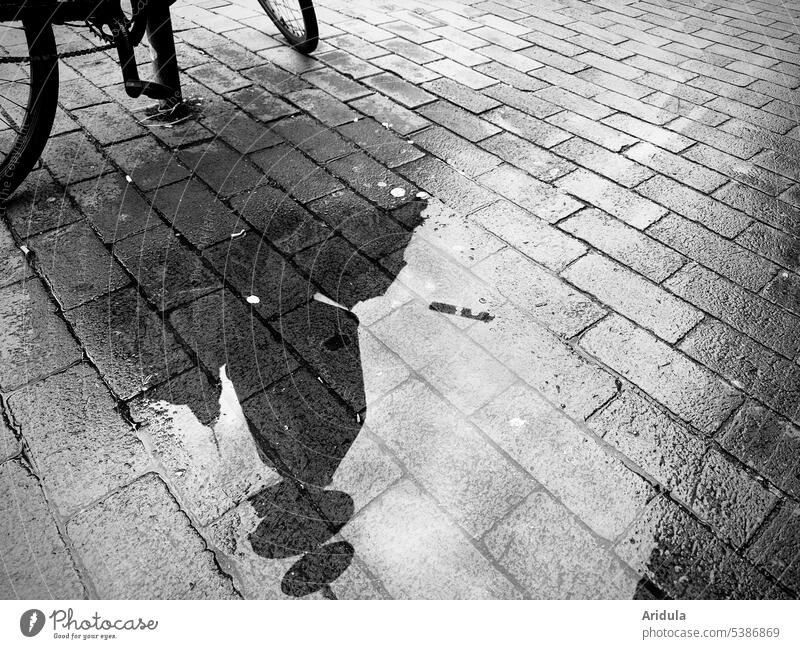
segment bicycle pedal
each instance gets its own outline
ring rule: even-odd
[[[135,81],[126,81],[125,84],[126,93],[133,98],[137,98],[142,95],[152,99],[162,100],[167,99],[175,94],[174,90],[165,85],[154,82],[137,80]]]

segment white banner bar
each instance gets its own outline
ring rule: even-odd
[[[96,643],[119,648],[206,647],[215,645],[326,649],[375,649],[449,647],[467,648],[476,647],[588,647],[592,649],[632,647],[800,647],[799,603],[783,601],[755,602],[564,602],[542,601],[502,602],[450,602],[252,601],[241,602],[135,601],[64,602],[0,601],[0,647],[90,646]]]

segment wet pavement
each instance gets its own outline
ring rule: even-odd
[[[0,556],[1,597],[200,598],[795,598],[800,590],[800,250],[799,4],[772,2],[491,1],[479,2],[316,2],[323,40],[312,58],[290,51],[254,1],[202,0],[173,6],[185,90],[195,109],[192,118],[170,127],[147,119],[140,104],[124,98],[113,61],[104,53],[62,61],[59,116],[42,164],[5,208],[0,226]],[[86,46],[81,32],[61,29],[62,50]]]

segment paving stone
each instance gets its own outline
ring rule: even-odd
[[[741,547],[752,535],[778,500],[763,486],[745,473],[743,469],[724,457],[719,451],[712,450],[706,458],[691,500],[691,506],[701,519],[707,521],[723,539],[727,539],[737,547]]]
[[[81,211],[99,234],[104,243],[112,243],[143,231],[160,223],[160,219],[150,208],[149,204],[121,174],[113,173],[70,186],[67,191],[78,205]]]
[[[0,288],[7,286],[28,278],[32,276],[33,272],[26,260],[25,256],[21,250],[19,250],[5,224],[0,223]]]
[[[250,310],[230,293],[222,291],[205,296],[171,313],[169,319],[180,337],[194,352],[209,374],[216,376],[224,365],[241,401],[267,386],[292,371],[298,365],[293,357],[286,353],[282,345],[268,329],[256,319]]]
[[[3,532],[0,539],[5,568],[0,579],[0,595],[5,599],[81,599],[87,595],[81,583],[71,556],[58,530],[38,481],[29,468],[17,461],[0,464],[0,492],[3,496],[0,500],[0,521]]]
[[[669,124],[668,128],[688,138],[705,143],[715,148],[737,156],[745,160],[750,158],[762,148],[758,143],[732,136],[719,129],[712,128],[699,122],[695,122],[684,117],[680,117]]]
[[[281,142],[274,128],[268,128],[263,124],[242,111],[237,111],[228,104],[224,102],[224,110],[212,111],[207,108],[203,116],[203,123],[215,132],[218,137],[242,154],[248,154],[274,145]]]
[[[215,194],[194,178],[186,181],[158,188],[151,196],[153,204],[173,227],[182,234],[195,246],[202,248],[228,239],[243,228],[244,224]]]
[[[337,72],[335,70],[323,69],[308,73],[302,78],[342,101],[349,101],[370,94],[369,89]]]
[[[582,337],[581,346],[595,356],[662,403],[673,412],[705,433],[713,433],[741,402],[739,393],[704,368],[691,361],[643,330],[613,314],[593,327]]]
[[[793,589],[797,589],[800,582],[800,566],[797,561],[797,557],[799,549],[798,542],[800,531],[800,509],[791,503],[786,503],[781,509],[778,515],[767,524],[747,553],[749,559],[766,570],[782,583]]]
[[[360,151],[351,155],[332,162],[328,167],[332,172],[344,180],[359,193],[384,209],[393,209],[407,202],[417,192],[414,187],[399,176],[373,160]],[[341,185],[337,183],[336,190],[341,189]],[[397,195],[399,188],[404,191]]]
[[[521,169],[543,181],[551,181],[574,170],[575,166],[558,157],[552,153],[510,133],[502,133],[481,142],[481,146],[497,155],[503,160]]]
[[[528,596],[537,599],[627,599],[636,591],[636,579],[573,518],[569,511],[547,494],[539,492],[531,495],[485,537],[485,542],[490,553],[524,585]]]
[[[732,181],[714,193],[714,198],[756,219],[794,236],[800,235],[800,227],[798,223],[798,217],[800,210],[780,200],[734,181]]]
[[[649,124],[631,116],[620,113],[616,113],[601,120],[602,123],[637,138],[648,142],[673,153],[678,153],[692,145],[693,141],[688,138],[655,125]]]
[[[399,458],[410,474],[420,481],[427,491],[470,535],[478,537],[530,492],[533,485],[531,478],[514,466],[486,441],[484,437],[453,408],[436,396],[427,385],[418,380],[405,383],[382,402],[369,416],[369,426]],[[408,403],[415,403],[413,411],[406,408]]]
[[[442,161],[430,156],[427,156],[399,167],[398,171],[432,195],[459,212],[467,214],[479,207],[495,201],[497,195],[480,186]]]
[[[380,73],[381,69],[353,55],[346,52],[334,50],[335,51],[320,53],[319,59],[341,73],[352,77],[358,79],[375,74]]]
[[[682,350],[723,376],[733,383],[786,416],[796,421],[798,417],[798,382],[800,371],[791,361],[767,349],[752,339],[715,319],[707,318],[680,344]]]
[[[209,184],[213,191],[219,195],[232,195],[251,188],[257,184],[261,178],[259,171],[248,162],[236,151],[217,140],[210,143],[202,144],[190,148],[182,149],[178,155],[181,161],[204,181]]]
[[[330,391],[312,374],[304,368],[261,390],[242,404],[244,412],[255,428],[257,441],[270,456],[279,459],[276,467],[281,475],[293,481],[298,480],[310,487],[325,487],[329,485],[336,470],[359,433],[362,422],[356,417],[356,413],[333,396]]]
[[[560,222],[558,227],[574,235],[655,282],[660,282],[682,266],[684,261],[680,254],[655,241],[646,235],[601,211],[587,208]]]
[[[338,130],[349,140],[353,141],[363,150],[376,159],[390,168],[393,168],[424,156],[423,152],[414,147],[411,141],[402,138],[395,135],[387,128],[370,118],[365,118],[358,121],[342,125]]]
[[[106,161],[82,132],[74,132],[50,139],[43,154],[43,161],[54,177],[63,184],[68,184],[92,178],[101,174],[106,167]]]
[[[45,487],[61,513],[68,515],[133,479],[147,467],[149,461],[143,447],[136,438],[130,425],[125,422],[117,411],[115,402],[95,371],[86,364],[80,364],[15,393],[8,401],[10,411],[30,449],[35,468],[42,475]]]
[[[537,217],[506,201],[499,201],[472,214],[472,219],[530,258],[552,270],[559,271],[586,252],[586,247],[576,240],[562,234],[556,229]]]
[[[709,267],[748,289],[756,291],[763,287],[777,272],[777,267],[763,258],[695,223],[674,214],[670,214],[649,228],[647,233],[689,257]]]
[[[784,271],[780,271],[764,289],[763,293],[765,297],[786,309],[794,313],[800,313],[800,276]]]
[[[523,208],[548,222],[553,223],[577,211],[583,205],[565,193],[548,185],[509,165],[505,164],[480,176],[479,181]]]
[[[30,174],[13,196],[3,207],[9,224],[20,238],[36,235],[44,231],[80,220],[81,214],[69,200],[66,190],[54,180],[47,170],[41,169]]]
[[[548,68],[542,68],[539,63],[520,54],[519,56],[526,61],[524,67],[534,66],[527,75],[520,71],[519,67],[510,67],[499,62],[493,61],[476,66],[475,69],[487,75],[495,78],[507,85],[518,90],[533,92],[541,89],[549,85],[544,81],[533,76]],[[517,62],[517,55],[512,58]]]
[[[632,162],[624,157],[610,152],[603,148],[581,138],[575,137],[554,147],[551,151],[612,180],[627,187],[632,187],[640,183],[653,175],[647,168]]]
[[[297,262],[310,278],[313,283],[321,287],[327,297],[349,308],[359,302],[384,293],[391,282],[390,278],[377,266],[358,253],[355,247],[346,242],[343,238],[336,236],[302,252],[296,258]]]
[[[402,135],[407,135],[427,126],[430,122],[416,113],[412,112],[389,99],[380,95],[374,94],[349,103],[352,107],[373,118],[381,124],[387,124],[389,128]]]
[[[114,254],[133,276],[152,304],[161,312],[215,290],[221,286],[219,281],[181,241],[176,232],[165,226],[159,226],[139,235],[131,237],[115,245],[113,250]]]
[[[558,180],[556,184],[562,191],[567,192],[617,217],[638,229],[644,229],[665,214],[665,209],[589,171],[579,169]]]
[[[442,100],[423,106],[418,110],[422,115],[472,142],[476,142],[500,132],[500,128],[448,102]]]
[[[143,135],[145,131],[131,114],[116,103],[106,103],[73,111],[73,116],[77,118],[91,136],[104,146]]]
[[[526,310],[537,320],[556,333],[568,338],[574,336],[602,317],[606,313],[602,308],[584,295],[576,291],[514,250],[506,249],[483,261],[474,268],[474,272],[482,279],[495,288],[520,308]]]
[[[727,181],[725,177],[715,172],[695,164],[685,159],[658,148],[648,143],[640,143],[626,151],[625,155],[661,173],[703,192],[708,193],[719,187]]]
[[[559,107],[581,115],[588,118],[598,120],[610,115],[615,112],[606,106],[602,105],[564,88],[553,86],[549,86],[534,92],[536,96],[554,105]]]
[[[98,367],[104,379],[118,398],[127,399],[181,371],[190,365],[190,360],[163,323],[138,296],[134,289],[124,289],[84,305],[67,313],[67,317],[90,358]]]
[[[334,127],[350,121],[357,116],[356,112],[324,91],[316,89],[298,90],[287,94],[287,98],[312,116],[328,126]]]
[[[379,75],[365,79],[364,82],[375,89],[408,108],[415,108],[427,103],[434,102],[437,98],[433,95],[391,73],[384,73]]]
[[[682,509],[662,496],[652,501],[642,516],[616,545],[617,554],[636,570],[642,572],[669,596],[678,598],[727,599],[762,597],[769,591],[765,577],[748,561],[739,557]]]
[[[435,94],[450,102],[474,113],[480,113],[500,105],[498,101],[481,93],[479,93],[450,79],[444,78],[439,78],[420,85],[427,91]]]
[[[125,596],[148,599],[160,598],[173,599],[229,599],[237,596],[228,577],[221,573],[212,554],[159,477],[150,473],[74,517],[67,525],[67,530],[83,563],[97,590],[98,596],[111,599]]]
[[[683,153],[684,156],[692,160],[724,174],[729,178],[737,180],[744,184],[755,188],[771,196],[776,196],[782,192],[791,185],[791,181],[779,175],[764,169],[750,162],[745,162],[734,156],[702,144],[698,144]],[[786,194],[782,194],[782,199],[787,201]]]
[[[251,233],[229,242],[223,242],[206,250],[205,254],[219,274],[243,296],[256,295],[260,301],[252,307],[263,317],[272,318],[280,313],[287,312],[307,300],[312,289],[308,284],[306,279],[263,239]]]
[[[515,109],[505,107],[501,107],[487,112],[485,117],[498,126],[538,145],[545,148],[549,148],[569,139],[569,133]]]
[[[298,113],[298,109],[272,93],[255,86],[251,86],[229,94],[230,99],[257,122],[270,122],[280,118]],[[282,94],[290,90],[288,88],[279,92]]]
[[[650,488],[644,480],[625,467],[618,458],[608,453],[596,440],[580,429],[553,405],[545,401],[527,386],[515,385],[477,413],[472,419],[501,448],[600,536],[611,539],[622,533],[629,523],[634,520],[650,495]]]
[[[10,391],[28,382],[63,369],[81,359],[81,351],[70,334],[39,281],[33,280],[28,282],[17,283],[0,290],[0,358],[0,387],[5,391]]]
[[[251,160],[261,169],[266,176],[302,202],[308,202],[341,188],[341,184],[321,168],[287,145],[279,145],[252,155]],[[259,183],[252,183],[245,189],[251,189]]]
[[[595,365],[589,363],[522,311],[512,307],[501,307],[494,310],[495,319],[483,327],[470,329],[468,334],[527,383],[574,417],[586,418],[617,391],[612,377]]]
[[[702,313],[659,287],[639,277],[624,267],[596,253],[589,253],[576,261],[563,272],[562,276],[582,290],[594,296],[602,303],[607,305],[668,342],[675,342],[702,319]]]
[[[797,270],[800,266],[798,262],[798,255],[800,255],[800,244],[796,238],[768,225],[756,221],[750,227],[737,237],[736,241],[747,248],[756,252],[792,270]]]
[[[500,159],[476,146],[469,141],[441,127],[435,126],[414,135],[414,143],[443,160],[448,164],[472,178],[495,167],[501,163]],[[483,142],[484,146],[492,140],[487,140]]]
[[[240,75],[229,70],[225,70],[216,62],[212,62],[194,67],[187,71],[187,74],[216,93],[224,93],[234,91],[250,85],[249,80]]]
[[[350,144],[346,142],[334,131],[307,116],[298,116],[278,121],[274,127],[274,132],[279,135],[286,141],[292,143],[303,151],[314,160],[320,163],[324,163],[334,158],[352,153],[354,149]]]
[[[111,146],[106,149],[109,155],[120,167],[124,173],[130,177],[137,186],[146,191],[161,185],[172,183],[187,176],[189,172],[177,162],[177,157],[171,152],[160,148],[155,139],[151,137],[145,137]]]
[[[390,217],[388,213],[375,207],[350,190],[343,190],[313,202],[308,206],[314,214],[332,228],[343,234],[343,236],[357,248],[360,253],[374,259],[380,259],[398,250],[404,249],[408,245],[411,235],[405,227]]]
[[[312,300],[292,312],[281,314],[279,328],[282,339],[292,346],[312,367],[322,381],[336,391],[354,412],[362,411],[366,406],[362,375],[359,368],[352,360],[360,356],[358,342],[357,319],[333,306]]]
[[[29,244],[36,256],[38,268],[42,271],[62,308],[68,309],[128,284],[129,280],[119,265],[103,246],[89,226],[84,223],[76,223],[30,239]]]
[[[792,494],[797,494],[800,489],[800,477],[797,470],[798,462],[795,449],[800,441],[800,431],[788,421],[774,414],[758,403],[749,400],[737,413],[734,419],[724,432],[720,442],[724,448],[768,478],[782,489]]]
[[[521,597],[519,591],[480,554],[457,527],[441,514],[439,509],[409,481],[404,480],[393,487],[359,514],[343,531],[343,536],[352,543],[373,574],[377,576],[392,596],[398,598],[429,598],[446,597],[462,599],[507,599]],[[398,537],[404,539],[404,543],[397,544]]]
[[[648,198],[661,204],[673,211],[701,224],[725,237],[732,237],[742,232],[751,222],[747,215],[719,201],[695,191],[690,188],[663,176],[656,176],[637,187],[637,192]]]
[[[619,397],[590,419],[589,425],[599,435],[661,484],[675,497],[686,503],[691,501],[706,449],[706,444],[654,405],[631,390],[625,390]]]
[[[674,275],[665,283],[668,288],[685,299],[739,330],[749,335],[770,348],[791,358],[800,350],[800,343],[797,316],[776,309],[762,298],[747,292],[739,286],[696,264],[689,264]]]

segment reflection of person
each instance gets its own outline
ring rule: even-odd
[[[251,501],[262,521],[249,537],[254,551],[265,559],[304,555],[288,573],[281,586],[285,593],[300,596],[318,590],[338,577],[350,563],[353,549],[345,542],[324,545],[351,518],[354,502],[346,493],[325,489],[361,429],[366,407],[358,337],[359,319],[350,311],[355,305],[384,294],[403,265],[403,253],[420,218],[426,202],[414,199],[391,211],[380,210],[353,196],[337,194],[324,204],[325,210],[337,211],[344,202],[351,206],[357,201],[359,208],[323,217],[357,242],[358,250],[341,236],[332,237],[298,257],[309,272],[313,286],[323,289],[302,306],[280,315],[279,325],[284,344],[295,348],[317,374],[299,371],[244,403],[245,414],[256,429],[256,441],[284,480],[258,493]],[[308,288],[308,296],[313,296],[316,288]]]

